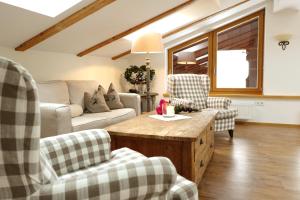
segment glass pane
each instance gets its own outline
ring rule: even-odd
[[[190,73],[195,74],[207,74],[208,72],[208,39],[205,39],[193,45],[179,51],[173,54],[173,73],[176,74]]]
[[[217,88],[257,88],[258,72],[257,73],[258,61],[258,19],[256,19],[251,21],[226,30],[217,34],[217,66],[216,70],[217,80]]]

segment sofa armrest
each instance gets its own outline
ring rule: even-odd
[[[61,199],[61,197],[65,199],[85,199],[145,199],[163,196],[166,196],[171,187],[175,184],[177,176],[176,169],[169,159],[161,157],[155,157],[149,158],[135,160],[126,164],[120,164],[101,171],[94,170],[88,171],[82,175],[60,180],[52,184],[42,185],[38,193],[34,194],[32,198],[36,195],[41,199]]]
[[[141,113],[141,99],[139,95],[138,94],[130,93],[119,93],[120,98],[122,103],[123,103],[124,107],[128,108],[132,108],[135,109],[136,113],[136,115],[140,115]]]
[[[208,97],[207,102],[207,106],[208,108],[221,109],[228,109],[231,103],[231,100],[229,98],[223,97]]]
[[[63,104],[47,103],[40,103],[41,119],[41,137],[47,137],[56,135],[64,133],[72,132],[71,113],[69,106]]]

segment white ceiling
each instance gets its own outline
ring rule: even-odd
[[[300,9],[300,0],[274,0],[273,8],[274,12],[276,12],[287,9],[295,10],[299,11]]]
[[[31,49],[37,50],[59,52],[76,54],[114,35],[126,30],[159,14],[186,1],[184,0],[117,0],[117,1],[105,7],[99,11],[78,22],[70,27],[64,30],[35,46]],[[0,3],[0,22],[1,26],[0,37],[0,46],[4,46],[14,48],[23,42],[56,23],[62,19],[93,1],[94,0],[85,0],[80,3],[59,16],[52,18],[41,15],[15,7]],[[178,20],[184,20],[183,23],[177,23],[174,20],[174,26],[170,29],[174,29],[178,24],[182,25],[209,15],[225,8],[234,5],[242,0],[196,0],[195,2],[172,15],[177,15]],[[121,39],[91,53],[93,55],[111,57],[130,49],[130,41],[125,39]]]
[[[13,6],[7,5],[9,4],[0,3],[0,22],[1,26],[0,37],[0,46],[12,47],[14,48],[26,40],[30,38],[56,23],[75,12],[81,8],[94,1],[92,0],[85,0],[76,5],[65,12],[61,14],[54,18],[53,18],[23,9]]]

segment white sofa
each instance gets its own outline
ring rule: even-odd
[[[119,93],[122,102],[125,108],[112,110],[110,112],[96,113],[84,113],[78,117],[78,111],[80,114],[80,109],[84,110],[84,92],[92,93],[97,89],[100,82],[91,80],[68,80],[66,81],[54,81],[40,82],[37,84],[39,96],[41,102],[40,106],[41,110],[41,125],[42,137],[46,137],[64,133],[89,129],[102,128],[134,117],[140,114],[140,96],[136,94],[123,93]]]

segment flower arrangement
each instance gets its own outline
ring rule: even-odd
[[[143,65],[139,67],[135,65],[131,65],[128,69],[127,67],[124,74],[124,77],[127,81],[133,85],[142,84],[146,84],[146,65]],[[152,81],[155,75],[155,71],[156,70],[152,69],[150,71],[150,81]]]

